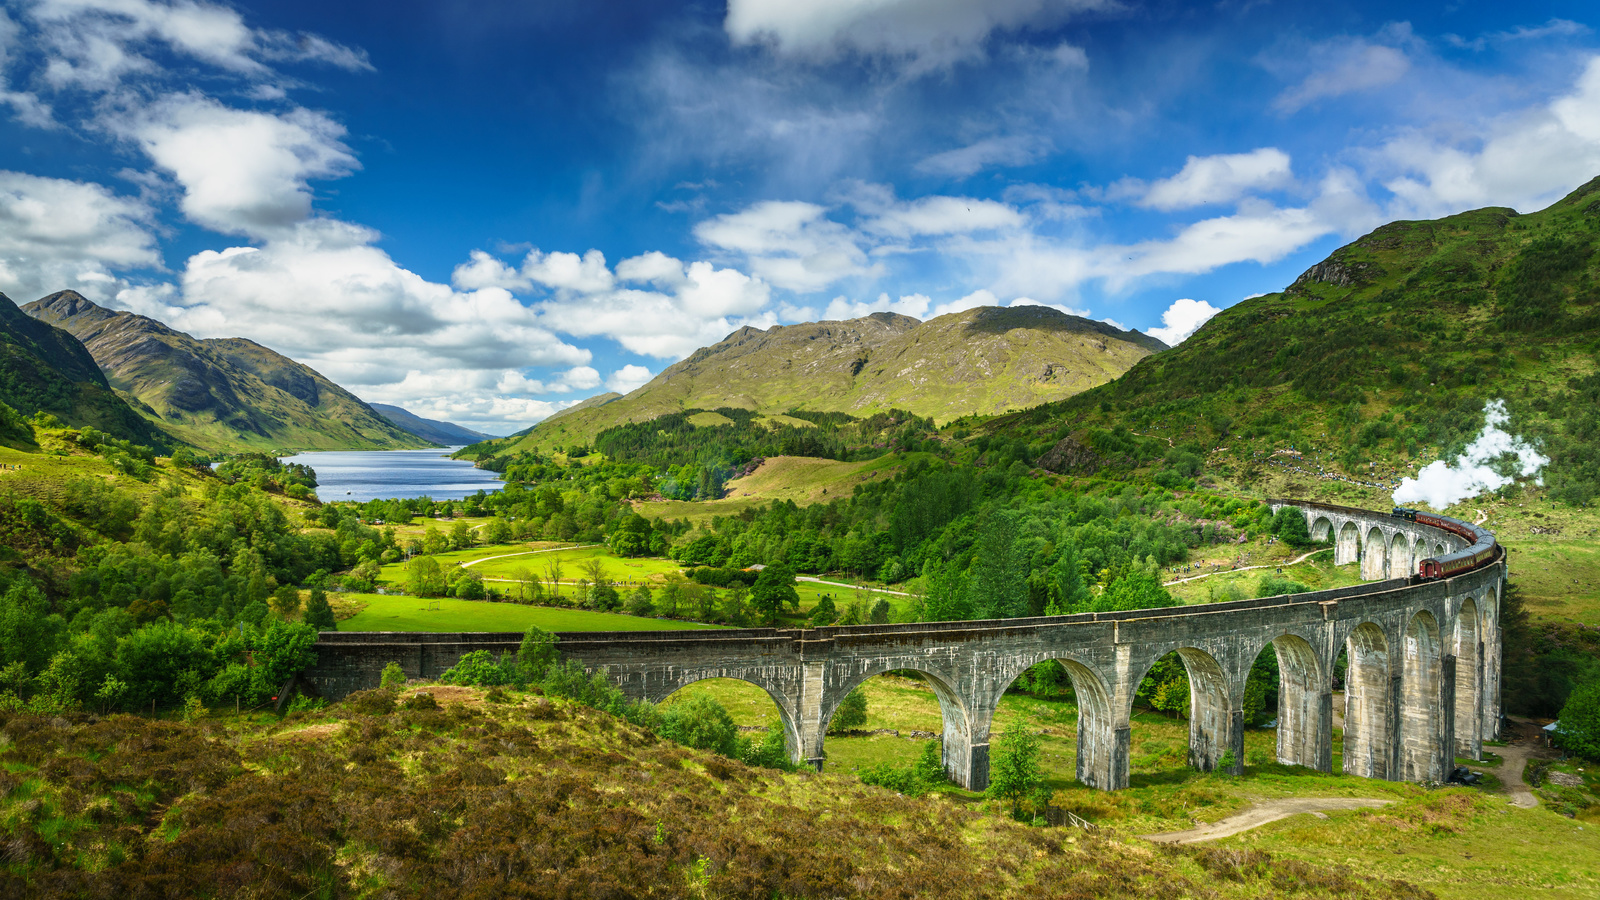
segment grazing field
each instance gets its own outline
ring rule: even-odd
[[[523,631],[536,626],[547,631],[648,631],[715,628],[699,623],[639,617],[617,614],[502,603],[370,594],[337,595],[333,600],[348,611],[360,606],[359,612],[337,623],[340,631],[395,631],[412,632]]]

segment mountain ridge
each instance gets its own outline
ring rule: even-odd
[[[1115,377],[1142,358],[1167,347],[1149,336],[1037,306],[976,308],[925,321],[885,311],[850,320],[828,320],[760,329],[747,326],[677,362],[631,393],[590,406],[588,401],[482,450],[487,456],[589,443],[606,428],[691,409],[741,408],[778,416],[791,409],[843,412],[861,416],[897,408],[944,422],[973,414],[993,414],[1069,396]]]
[[[434,446],[391,423],[358,398],[309,367],[245,338],[197,339],[150,317],[104,308],[71,290],[57,292],[20,307],[31,318],[63,330],[81,342],[111,387],[131,397],[144,417],[175,437],[209,452],[256,450],[404,449]]]
[[[401,407],[369,401],[368,405],[390,422],[418,438],[444,446],[459,446],[499,437],[469,429],[451,422],[429,419],[417,415]]]
[[[144,444],[165,444],[165,436],[117,394],[82,343],[67,331],[30,317],[7,296],[0,292],[0,399],[25,416],[40,412],[50,413],[70,426],[90,426],[114,436]]]

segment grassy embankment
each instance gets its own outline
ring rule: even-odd
[[[515,694],[498,703],[469,688],[429,688],[444,703],[346,704],[277,721],[257,717],[205,718],[190,723],[76,714],[54,720],[0,714],[0,821],[10,836],[0,868],[0,895],[39,897],[139,894],[282,897],[414,895],[616,897],[648,891],[667,898],[865,897],[1283,897],[1415,898],[1415,889],[1376,878],[1355,859],[1325,867],[1191,847],[1152,849],[1115,832],[1033,829],[941,797],[910,799],[836,775],[758,770],[664,741],[620,720],[562,701]]]

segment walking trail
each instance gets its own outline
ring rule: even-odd
[[[1542,755],[1541,750],[1536,744],[1518,742],[1491,749],[1503,759],[1500,766],[1492,771],[1501,780],[1505,791],[1511,795],[1511,804],[1519,808],[1535,808],[1538,804],[1538,800],[1523,778],[1523,772],[1529,759]]]
[[[1169,585],[1178,584],[1201,579],[1215,575],[1269,568],[1298,564],[1319,553],[1334,549],[1326,547],[1308,552],[1286,563],[1273,563],[1220,570],[1166,582]]]
[[[824,580],[819,578],[808,576],[796,576],[796,581],[854,589],[858,588],[872,592],[908,597],[915,596],[913,594],[879,588],[874,588]]]
[[[1202,825],[1183,831],[1140,836],[1154,842],[1179,844],[1213,840],[1235,835],[1290,816],[1304,813],[1319,818],[1326,818],[1325,811],[1377,808],[1393,803],[1394,799],[1360,798],[1287,798],[1260,802],[1245,811],[1210,824]]]
[[[512,557],[570,550],[585,549],[592,547],[600,546],[598,543],[588,545],[577,545],[536,550],[525,551],[482,558],[459,564],[463,569],[484,562]]]

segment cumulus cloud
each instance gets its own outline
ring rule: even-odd
[[[308,218],[312,202],[311,179],[343,176],[359,167],[355,158],[341,140],[346,129],[323,114],[299,108],[276,114],[230,108],[208,97],[188,94],[166,98],[118,123],[118,128],[138,142],[156,165],[172,175],[184,192],[180,205],[188,219],[220,232],[263,237]]]
[[[1145,333],[1160,340],[1169,346],[1176,346],[1189,337],[1202,325],[1222,310],[1211,306],[1208,302],[1184,298],[1175,301],[1162,314],[1163,326],[1149,330]]]
[[[632,364],[627,364],[612,373],[606,381],[606,386],[611,390],[619,393],[627,394],[646,384],[654,377],[650,370],[643,366]]]
[[[694,230],[696,237],[708,245],[744,255],[752,271],[771,284],[801,293],[817,291],[847,277],[882,274],[881,266],[869,264],[866,253],[858,246],[849,228],[826,217],[826,207],[802,201],[762,201],[736,213],[722,215],[698,224]]]
[[[1141,206],[1170,211],[1211,204],[1232,202],[1254,191],[1285,187],[1293,182],[1289,155],[1276,148],[1267,147],[1243,154],[1226,154],[1201,157],[1189,156],[1183,168],[1171,178],[1156,181],[1143,190],[1136,202]]]
[[[585,366],[591,353],[559,340],[531,309],[500,288],[460,291],[429,281],[400,266],[374,244],[377,235],[357,225],[315,218],[259,245],[200,252],[189,259],[175,291],[126,291],[117,302],[202,337],[245,335],[316,368],[343,384],[377,394],[396,384],[438,388],[436,392],[492,389],[504,372],[538,366]],[[598,374],[584,376],[585,383],[598,384]]]
[[[735,43],[766,43],[780,54],[824,60],[845,51],[904,59],[922,67],[932,67],[977,54],[991,32],[1057,25],[1077,12],[1111,7],[1111,0],[815,0],[805,3],[787,3],[780,0],[730,0],[724,27]]]
[[[1507,432],[1501,428],[1511,420],[1503,399],[1488,401],[1485,408],[1485,426],[1473,443],[1453,462],[1437,460],[1424,467],[1415,478],[1406,478],[1393,493],[1393,501],[1397,504],[1424,502],[1438,511],[1486,491],[1493,491],[1512,483],[1516,477],[1533,478],[1542,485],[1539,473],[1549,461],[1534,444]]]
[[[99,184],[43,177],[12,171],[0,171],[0,288],[21,304],[57,290],[70,288],[103,300],[121,284],[111,273],[117,270],[160,265],[155,242],[152,210],[140,201],[119,196]]]
[[[871,217],[861,226],[866,232],[902,239],[926,235],[944,235],[1017,228],[1025,225],[1025,219],[1017,210],[1004,203],[966,197],[930,196],[902,203],[888,204],[874,208],[869,207]]]
[[[1600,172],[1600,55],[1587,59],[1570,92],[1551,101],[1500,116],[1468,132],[1437,135],[1415,130],[1392,139],[1370,154],[1375,172],[1388,174],[1384,184],[1396,197],[1390,216],[1411,218],[1434,217],[1485,205],[1507,205],[1526,212],[1543,207]]]
[[[1385,27],[1373,41],[1363,38],[1338,38],[1307,48],[1302,57],[1310,70],[1299,83],[1285,90],[1273,101],[1273,108],[1281,113],[1294,113],[1319,100],[1372,90],[1396,83],[1411,70],[1412,64],[1405,48],[1415,43],[1409,24],[1401,23]]]

